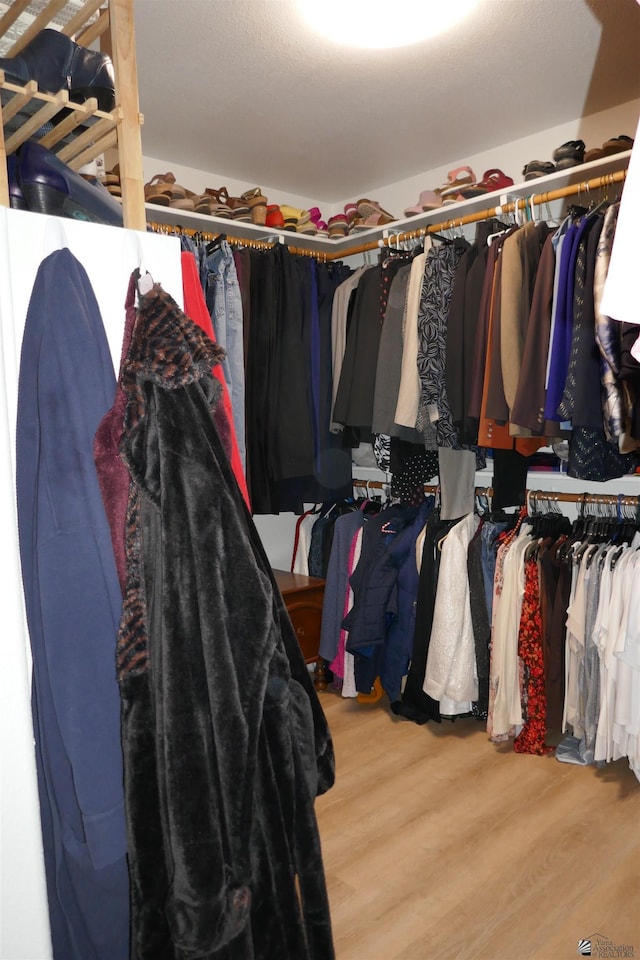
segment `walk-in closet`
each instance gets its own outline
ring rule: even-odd
[[[0,693],[0,960],[562,960],[576,956],[640,958],[640,290],[636,237],[640,212],[640,0],[210,0],[6,0],[0,3],[0,333],[5,640]]]

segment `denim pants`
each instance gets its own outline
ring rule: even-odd
[[[246,467],[245,424],[245,387],[243,333],[243,316],[240,289],[233,256],[229,244],[223,240],[219,247],[207,256],[207,281],[205,295],[217,342],[226,350],[226,357],[223,363],[223,370],[231,401],[234,423],[239,451],[243,466]]]
[[[506,522],[499,522],[485,521],[481,529],[482,548],[481,559],[488,616],[490,626],[492,621],[493,586],[496,563],[496,541],[501,532],[506,529]]]

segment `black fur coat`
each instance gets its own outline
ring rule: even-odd
[[[122,367],[121,382],[128,399],[121,450],[131,476],[126,535],[127,581],[118,652],[132,900],[132,960],[329,960],[335,956],[313,798],[333,785],[333,749],[328,728],[261,543],[238,489],[211,417],[217,386],[210,370],[222,353],[158,285],[141,299],[131,345]]]

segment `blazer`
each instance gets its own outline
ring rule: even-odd
[[[539,261],[528,324],[523,347],[520,375],[511,413],[512,423],[530,430],[533,435],[555,436],[559,434],[558,425],[556,421],[545,421],[544,417],[546,368],[550,338],[554,278],[556,262],[552,235],[546,239]]]

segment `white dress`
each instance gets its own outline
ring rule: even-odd
[[[451,716],[470,712],[472,702],[478,699],[478,682],[474,638],[471,615],[469,583],[467,573],[467,555],[469,543],[478,527],[479,519],[475,514],[470,514],[451,529],[443,542],[434,611],[423,688],[424,692],[440,703],[440,713]]]

